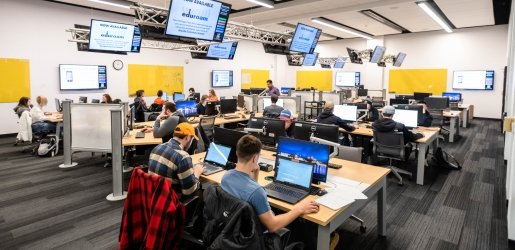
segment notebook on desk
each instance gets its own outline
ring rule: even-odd
[[[273,182],[264,187],[265,190],[268,196],[293,204],[298,202],[309,194],[311,184],[314,165],[313,163],[303,162],[296,161],[285,157],[277,156],[278,158],[276,163],[275,174]]]

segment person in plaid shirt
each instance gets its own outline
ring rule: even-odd
[[[175,129],[171,140],[155,147],[150,154],[149,163],[149,173],[159,175],[165,177],[170,180],[175,191],[178,193],[186,196],[191,195],[201,187],[199,180],[199,176],[203,173],[203,166],[199,165],[193,166],[190,155],[186,152],[191,145],[194,139],[198,140],[193,127],[188,123],[180,123]]]

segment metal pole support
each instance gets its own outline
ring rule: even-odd
[[[122,142],[122,135],[121,126],[124,119],[122,117],[122,109],[115,109],[111,111],[111,123],[112,159],[112,167],[113,193],[110,194],[105,198],[110,201],[116,201],[125,199],[127,196],[127,192],[123,191],[123,178],[122,155],[123,151]]]
[[[72,162],[71,135],[71,101],[69,100],[65,100],[62,102],[63,110],[63,145],[64,163],[59,165],[59,168],[67,168],[74,167],[78,165],[76,162]]]

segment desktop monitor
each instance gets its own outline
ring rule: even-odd
[[[187,117],[198,116],[196,104],[196,102],[192,100],[193,101],[179,101],[175,102],[177,110],[179,110]]]
[[[264,98],[263,99],[263,109],[271,105],[272,105],[271,98],[267,97],[266,97]],[[284,100],[282,99],[278,99],[276,103],[276,105],[283,107],[284,107]]]
[[[391,98],[389,103],[391,104],[389,105],[405,104],[409,104],[409,99],[401,99],[393,98],[393,99]]]
[[[415,100],[420,101],[424,101],[425,98],[430,96],[432,95],[431,93],[415,92],[414,92],[413,96]]]
[[[449,102],[461,102],[462,96],[462,94],[457,92],[443,92],[442,95],[443,97],[447,97],[449,98]]]
[[[425,102],[428,108],[431,109],[441,110],[449,108],[449,98],[447,97],[426,97],[425,100]]]
[[[62,106],[60,100],[57,98],[55,98],[55,104],[57,113],[58,112],[62,112]]]
[[[327,145],[316,143],[284,137],[280,137],[277,148],[277,156],[283,157],[304,162],[309,162],[314,164],[313,173],[313,178],[312,182],[317,184],[321,182],[326,182],[327,178],[328,170],[327,166],[329,161],[330,147]]]
[[[237,162],[236,147],[237,143],[241,137],[242,137],[247,134],[246,133],[239,131],[231,129],[220,128],[220,127],[215,126],[214,128],[213,141],[214,143],[224,145],[232,148],[232,149],[229,156],[229,161],[235,163]]]
[[[245,99],[243,95],[239,94],[241,95],[238,95],[237,100],[237,106],[241,108],[244,108],[245,106],[245,102],[244,98]]]
[[[262,118],[252,117],[247,124],[249,128],[259,129],[263,129],[263,133],[253,133],[266,145],[275,147],[279,137],[285,135],[285,121],[277,119],[269,118]]]
[[[193,97],[188,96],[187,99],[188,100],[193,100],[197,103],[199,103],[200,99],[200,93],[193,93]]]
[[[369,61],[369,62],[374,63],[379,63],[383,57],[383,56],[385,52],[386,48],[382,46],[376,46],[372,53],[371,54]]]
[[[418,124],[422,124],[424,121],[423,107],[424,106],[415,104],[416,105],[402,104],[395,104],[397,105],[392,105],[396,110],[398,109],[409,110],[413,110],[418,112],[418,117],[417,122]]]
[[[224,99],[220,100],[220,110],[221,114],[226,114],[235,113],[237,110],[237,99]]]
[[[413,128],[417,127],[418,123],[418,111],[414,110],[398,109],[396,109],[393,118],[394,121],[399,122],[403,124],[408,128]]]
[[[256,94],[258,95],[262,93],[265,89],[266,88],[250,88],[250,94],[253,95],[251,94]]]
[[[205,115],[207,116],[211,116],[219,114],[216,108],[216,107],[218,104],[218,102],[207,102],[205,108]]]
[[[318,42],[320,36],[322,32],[320,29],[313,27],[300,23],[298,23],[290,43],[289,50],[291,51],[303,53],[313,53]]]
[[[414,95],[396,95],[396,98],[399,99],[409,99],[407,100],[411,99],[414,99]]]
[[[79,103],[87,103],[87,97],[82,96],[80,97],[79,98]]]
[[[100,99],[93,99],[92,98],[91,103],[100,103]]]
[[[173,101],[175,102],[182,101],[186,100],[186,96],[184,94],[180,93],[174,93],[173,96]]]
[[[346,121],[356,121],[357,116],[357,112],[358,106],[354,105],[336,105],[335,104],[333,113],[337,116]]]
[[[339,133],[339,127],[335,125],[330,125],[317,123],[305,122],[300,122],[296,121],[293,125],[294,127],[293,131],[295,139],[305,140],[306,141],[310,141],[311,134],[315,137],[319,138],[333,142],[338,143]]]
[[[167,93],[163,91],[163,96],[162,94],[161,99],[166,100],[164,101],[168,101],[168,93]]]
[[[358,89],[357,94],[359,96],[368,96],[368,89]]]
[[[290,93],[291,88],[287,87],[281,87],[281,88],[280,90],[282,95],[289,95]]]

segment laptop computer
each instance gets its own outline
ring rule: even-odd
[[[277,156],[275,174],[273,182],[264,187],[265,190],[268,196],[293,204],[298,202],[309,194],[314,164],[295,160],[285,157]]]
[[[210,175],[217,172],[224,170],[228,160],[230,154],[231,148],[229,147],[211,142],[206,154],[203,164],[204,168],[203,175]]]

